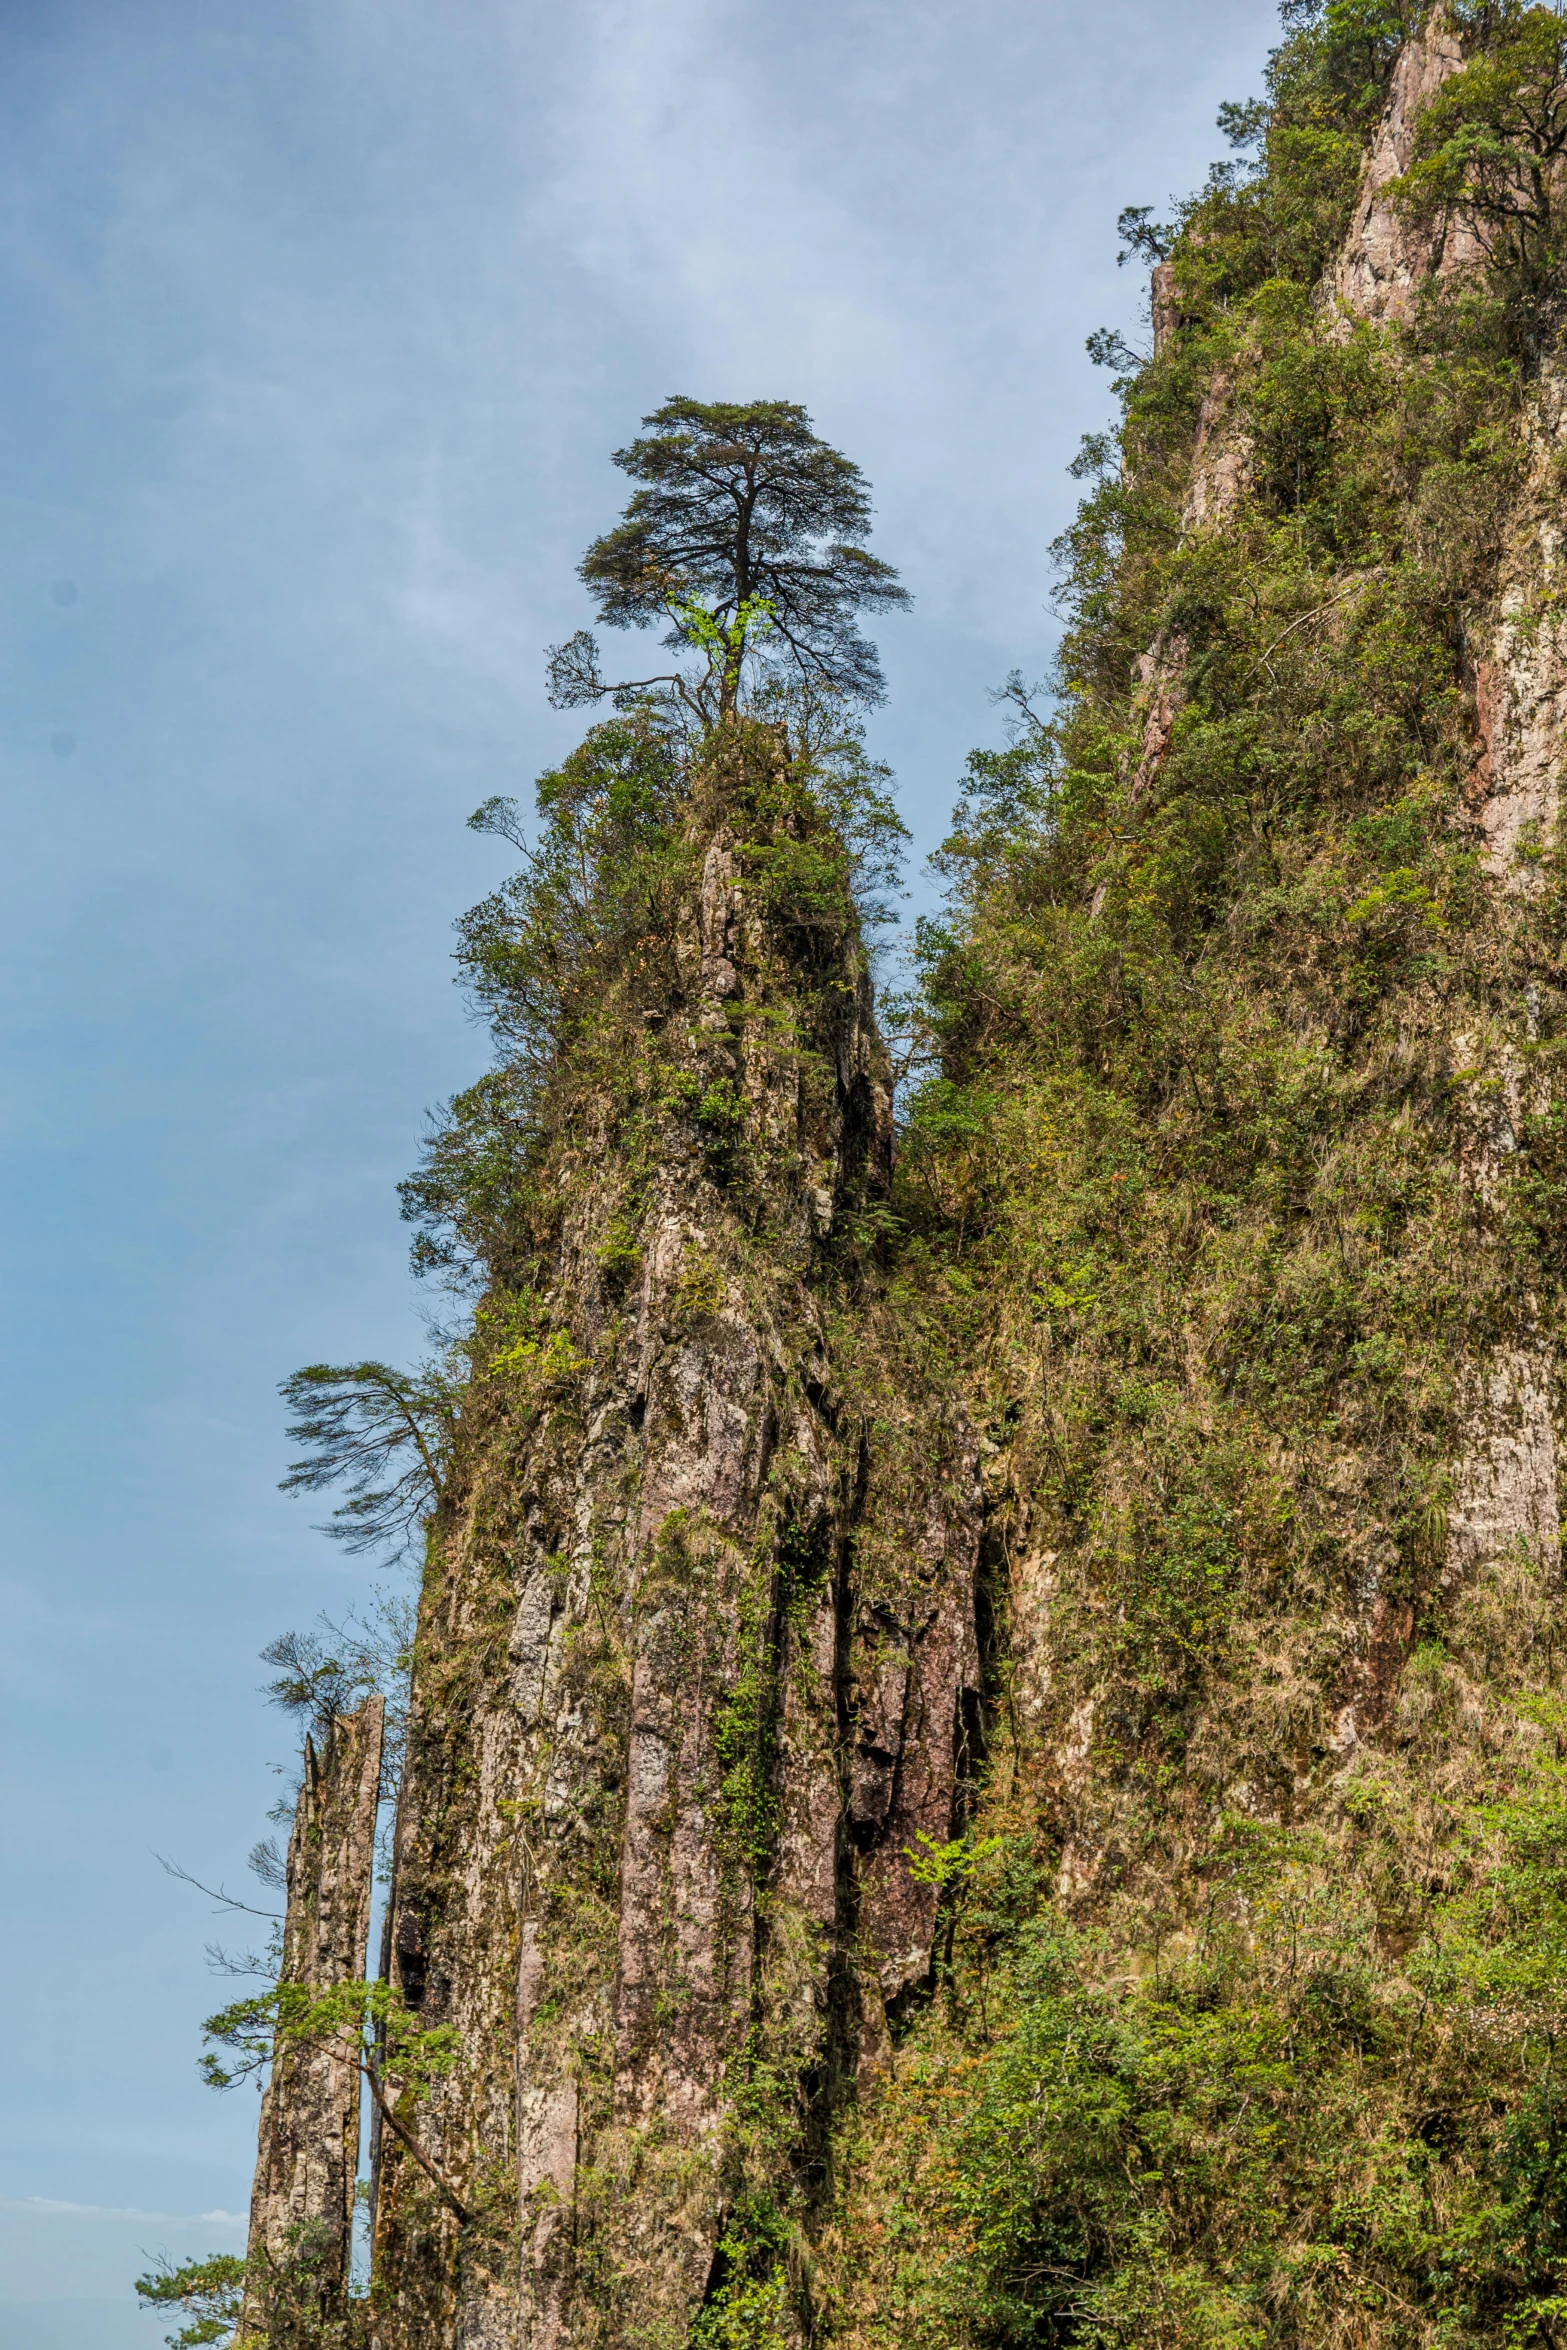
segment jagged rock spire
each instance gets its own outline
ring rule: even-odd
[[[892,1086],[853,912],[822,899],[819,860],[837,852],[771,730],[737,729],[692,780],[669,987],[584,1063],[545,1178],[562,1209],[528,1305],[552,1334],[479,1383],[427,1577],[397,1846],[393,1976],[422,2024],[453,2023],[464,2058],[423,2109],[421,2129],[477,2216],[460,2229],[398,2147],[382,2147],[373,2331],[380,2349],[680,2341],[703,2296],[745,2267],[734,2230],[764,2207],[785,2234],[808,2216],[832,2115],[886,2045],[885,2009],[929,1970],[938,1896],[907,1856],[960,1826],[979,1716],[973,1590],[980,1511],[974,1446],[885,1328],[866,1219],[886,1194]]]
[[[247,2298],[239,2339],[264,2342],[269,2350],[297,2350],[347,2340],[349,2270],[360,2135],[360,2068],[351,2048],[279,2043],[261,2111],[258,2158],[250,2215]],[[303,1775],[287,1857],[287,1902],[280,1981],[316,1992],[365,1979],[376,1821],[382,1766],[384,1700],[375,1695],[354,1713],[335,1718],[321,1753],[306,1739]]]

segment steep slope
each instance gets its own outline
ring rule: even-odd
[[[877,1262],[892,1146],[889,1061],[874,1024],[844,845],[773,727],[730,726],[695,770],[640,721],[599,730],[569,767],[575,824],[613,815],[565,1019],[526,1082],[515,1059],[461,1103],[414,1194],[439,1230],[458,1225],[485,1265],[452,1464],[429,1543],[396,1835],[389,1937],[393,1994],[414,2029],[454,2047],[377,2138],[370,2336],[379,2345],[681,2341],[698,2306],[767,2305],[828,2190],[831,2121],[886,2043],[885,2010],[929,1973],[938,1889],[906,1857],[953,1838],[972,1792],[981,1726],[975,1612],[979,1501],[974,1441],[894,1327]],[[503,1022],[543,920],[528,886],[480,911],[488,999]]]
[[[928,1969],[935,1895],[911,1884],[900,1854],[920,1836],[950,1837],[974,1657],[975,1470],[962,1430],[924,1413],[911,1367],[876,1363],[875,1273],[843,1228],[885,1193],[891,1137],[888,1068],[846,904],[791,919],[789,863],[809,847],[810,804],[762,732],[696,779],[680,816],[679,866],[644,978],[600,999],[591,1066],[556,1071],[559,1136],[538,1178],[553,1226],[529,1288],[483,1308],[493,1334],[427,1579],[397,1854],[394,1977],[421,2016],[456,2023],[467,2057],[424,2117],[439,2158],[489,2218],[461,2244],[404,2156],[385,2144],[376,2218],[378,2342],[513,2341],[525,2340],[678,2340],[704,2293],[736,2198],[779,2202],[764,2224],[787,2226],[791,2159],[806,2191],[811,2136],[878,2035],[877,2004]],[[833,1330],[846,1308],[861,1325],[845,1343]]]
[[[1559,61],[1560,29],[1538,9],[1431,12],[1365,77],[1369,15],[1302,11],[1276,62],[1262,163],[1218,177],[1190,209],[1154,289],[1159,350],[1126,391],[1121,449],[1061,550],[1076,600],[1059,725],[981,760],[947,852],[952,911],[928,966],[945,1070],[907,1136],[900,1201],[983,1351],[989,1523],[1009,1565],[1008,1692],[944,1992],[862,2118],[841,2222],[839,2328],[862,2339],[1412,2344],[1556,2340],[1566,2275],[1555,2068],[1566,1834],[1557,1470],[1562,1192],[1553,1070],[1561,1031],[1559,375],[1469,209],[1421,204],[1422,109],[1498,109],[1524,37]]]
[[[1567,2330],[1567,1706],[1558,1481],[1564,1249],[1561,495],[1567,480],[1567,385],[1555,352],[1567,266],[1552,210],[1567,142],[1567,65],[1559,19],[1519,4],[1385,9],[1336,0],[1287,9],[1258,160],[1220,170],[1174,225],[1153,282],[1154,356],[1122,385],[1121,431],[1084,447],[1091,493],[1058,550],[1071,607],[1054,719],[975,759],[942,862],[950,903],[921,941],[930,1064],[897,1137],[853,900],[853,792],[774,728],[724,720],[693,758],[644,711],[597,730],[543,791],[549,854],[469,920],[463,954],[501,1045],[496,1071],[457,1103],[410,1195],[429,1256],[479,1285],[424,1583],[390,1902],[390,2023],[435,2049],[377,2140],[371,2294],[341,2319],[387,2350],[486,2345],[1258,2345],[1550,2344]],[[267,2127],[284,2147],[350,2126],[281,2043]],[[289,1950],[320,1888],[291,1865]]]

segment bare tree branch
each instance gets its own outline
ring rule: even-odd
[[[193,1887],[218,1903],[223,1911],[242,1913],[266,1919],[271,1922],[281,1922],[282,1913],[260,1910],[227,1894],[226,1889],[209,1887],[181,1866],[155,1851],[152,1855],[170,1876]]]

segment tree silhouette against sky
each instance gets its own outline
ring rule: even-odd
[[[660,686],[677,695],[705,727],[736,716],[748,653],[816,695],[824,693],[869,706],[883,699],[885,688],[877,652],[856,625],[861,610],[910,602],[893,568],[864,550],[871,512],[867,483],[857,466],[816,436],[805,408],[789,402],[708,403],[676,396],[643,420],[646,432],[613,458],[638,485],[619,523],[589,547],[579,570],[603,621],[616,628],[667,623],[666,647],[699,655],[699,664],[613,685],[602,677],[595,637],[585,629],[550,651],[550,698],[558,708],[643,695]]]

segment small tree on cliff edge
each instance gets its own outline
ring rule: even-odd
[[[874,704],[884,695],[876,649],[860,634],[855,618],[865,607],[908,603],[895,571],[857,543],[869,530],[868,488],[857,466],[816,437],[805,409],[788,402],[706,403],[676,396],[643,420],[646,432],[613,458],[639,484],[618,526],[592,543],[579,569],[604,621],[618,628],[668,622],[667,648],[698,654],[700,664],[614,685],[602,679],[594,637],[585,629],[549,654],[550,700],[562,708],[610,697],[628,701],[660,686],[677,695],[703,727],[736,714],[746,659],[765,643],[767,666],[792,677],[808,691]]]

